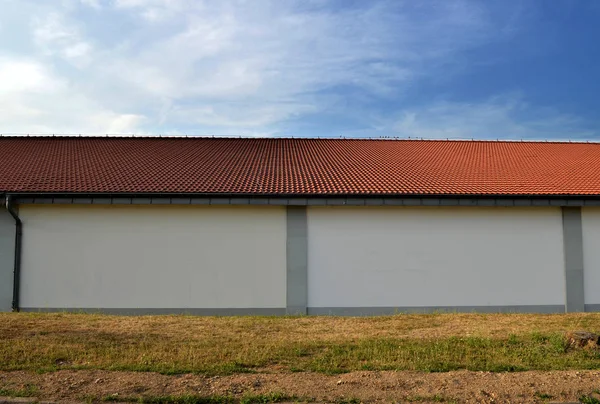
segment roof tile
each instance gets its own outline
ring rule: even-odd
[[[99,193],[245,194],[252,195],[525,195],[600,195],[600,144],[592,143],[480,141],[442,141],[351,139],[287,139],[56,137],[1,137],[0,142],[0,192]]]

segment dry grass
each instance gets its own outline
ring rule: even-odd
[[[26,333],[54,333],[58,332],[93,333],[101,331],[122,335],[146,333],[161,335],[167,338],[220,338],[232,340],[267,336],[271,339],[291,341],[304,341],[308,338],[320,341],[350,340],[361,338],[438,338],[462,336],[491,337],[499,338],[533,332],[548,333],[582,329],[595,330],[600,329],[600,313],[552,314],[464,314],[450,313],[428,314],[400,314],[392,316],[360,317],[309,316],[303,317],[225,317],[175,316],[119,316],[57,313],[53,314],[35,313],[0,313],[0,339]]]
[[[0,370],[27,370],[46,371],[69,368],[148,371],[167,373],[195,372],[213,374],[224,374],[253,371],[264,368],[292,371],[315,371],[333,373],[354,370],[400,370],[445,371],[459,369],[500,371],[505,370],[531,370],[589,369],[600,367],[600,355],[590,351],[566,352],[562,337],[564,331],[582,329],[600,331],[600,314],[593,313],[560,315],[494,314],[447,314],[403,315],[363,318],[317,317],[219,317],[167,316],[126,317],[82,314],[0,314]]]

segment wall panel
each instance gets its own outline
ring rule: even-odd
[[[582,209],[583,257],[584,255],[584,293],[586,305],[595,305],[595,310],[600,310],[600,208],[586,207]]]
[[[26,308],[177,308],[286,308],[286,224],[285,207],[202,206],[94,205],[21,205],[20,212],[24,226],[21,307]]]
[[[561,213],[560,208],[413,207],[308,207],[309,268],[308,273],[308,302],[310,308],[419,307],[464,307],[513,306],[525,311],[528,306],[564,305],[564,264]],[[327,310],[312,310],[312,312],[327,312]]]

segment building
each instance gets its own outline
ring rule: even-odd
[[[600,310],[600,164],[600,144],[548,142],[293,139],[58,137],[1,137],[0,142],[0,194],[5,206],[0,209],[0,309],[31,311],[80,310],[114,313],[275,314],[293,313],[358,315],[431,310],[549,312]]]

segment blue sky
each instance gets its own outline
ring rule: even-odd
[[[399,0],[189,0],[0,0],[0,133],[28,133],[193,135],[394,137],[443,138],[600,140],[600,0],[403,1]]]

